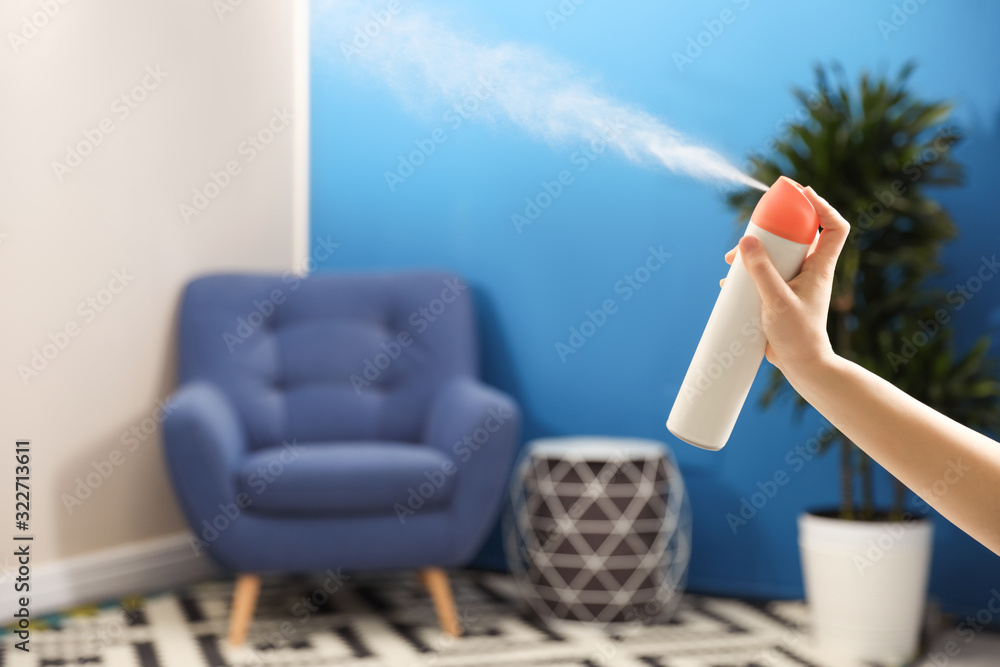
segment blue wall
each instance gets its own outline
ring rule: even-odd
[[[439,125],[446,107],[411,114],[376,82],[357,77],[345,61],[317,48],[312,64],[312,234],[331,237],[342,246],[320,270],[365,270],[443,266],[466,275],[477,293],[484,338],[484,372],[488,381],[515,395],[526,413],[526,438],[557,434],[600,433],[656,438],[672,443],[688,482],[694,516],[694,550],[689,586],[694,590],[756,596],[799,596],[802,592],[794,519],[803,509],[836,502],[834,457],[795,464],[785,456],[816,433],[822,422],[813,412],[797,423],[788,407],[763,412],[756,406],[759,382],[728,446],[721,453],[706,453],[674,440],[664,428],[665,418],[726,269],[721,256],[735,242],[735,223],[717,188],[657,169],[641,169],[609,154],[592,163],[534,224],[518,234],[509,219],[540,186],[567,168],[576,145],[548,146],[503,125],[462,124],[411,177],[390,193],[382,174]],[[544,12],[558,7],[558,1],[463,2],[440,0],[411,6],[472,26],[489,42],[513,41],[534,45],[598,78],[601,89],[667,120],[691,136],[736,159],[765,146],[781,120],[796,109],[789,88],[812,83],[812,65],[838,59],[850,73],[918,60],[915,88],[924,96],[949,98],[958,105],[957,120],[969,136],[958,155],[968,166],[968,186],[941,196],[958,219],[963,235],[948,251],[945,284],[966,280],[985,251],[1000,251],[1000,233],[994,209],[1000,102],[997,42],[1000,38],[1000,6],[987,2],[911,1],[919,8],[900,28],[884,37],[877,22],[891,18],[893,2],[864,0],[766,3],[759,1],[584,3],[553,31]],[[931,592],[955,610],[979,610],[1000,577],[1000,560],[939,517]],[[1000,282],[985,289],[957,319],[966,340],[999,326]],[[608,297],[621,307],[577,353],[561,361],[554,346]],[[735,536],[725,518],[780,469],[792,479]],[[737,19],[692,63],[679,72],[671,56],[728,7]],[[673,255],[628,302],[613,290],[616,282],[643,262],[651,245]],[[482,566],[502,563],[497,541],[480,556]]]

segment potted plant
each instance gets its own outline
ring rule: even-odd
[[[956,352],[951,321],[960,299],[932,286],[928,279],[941,270],[937,258],[943,245],[957,234],[952,217],[931,197],[930,188],[960,185],[963,172],[951,155],[960,135],[944,123],[952,108],[944,102],[919,100],[908,88],[912,63],[893,77],[861,76],[858,84],[850,84],[839,67],[817,69],[815,90],[795,90],[802,111],[774,143],[771,153],[751,157],[752,174],[767,184],[783,174],[818,191],[853,224],[851,234],[837,265],[827,327],[834,350],[887,380],[933,408],[973,428],[995,431],[1000,424],[1000,387],[985,337],[963,352]],[[900,663],[917,652],[932,544],[928,504],[919,500],[916,510],[907,511],[907,489],[895,479],[892,507],[878,507],[875,501],[875,464],[843,434],[836,431],[822,446],[840,450],[840,507],[805,513],[799,520],[799,540],[807,596],[818,641],[826,650],[860,660]],[[774,368],[761,402],[767,406],[786,393],[792,395],[799,410],[806,405]],[[760,196],[759,191],[733,193],[728,199],[744,223]],[[918,489],[925,499],[945,489]]]

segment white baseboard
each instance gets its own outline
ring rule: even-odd
[[[140,595],[200,581],[218,573],[215,566],[205,554],[196,555],[189,540],[189,534],[185,532],[120,546],[96,552],[33,566],[30,573],[30,591],[26,593],[15,593],[16,565],[0,577],[0,614],[7,619],[14,612],[17,599],[22,596],[28,596],[32,618],[84,604],[117,599],[131,595]]]

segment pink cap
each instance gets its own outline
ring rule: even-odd
[[[817,213],[810,202],[803,193],[803,187],[794,181],[784,176],[780,176],[761,198],[754,210],[751,217],[752,222],[759,227],[784,239],[807,245],[813,242],[820,223]]]

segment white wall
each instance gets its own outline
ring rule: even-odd
[[[303,260],[307,251],[308,123],[308,29],[305,0],[4,0],[0,14],[0,227],[0,342],[0,489],[0,543],[7,544],[13,529],[14,438],[32,439],[31,530],[35,566],[185,530],[166,474],[157,433],[130,441],[128,430],[155,424],[156,405],[174,386],[176,316],[181,288],[194,274],[223,270],[287,270]],[[230,161],[240,170],[201,213],[186,222],[180,208]],[[256,154],[246,139],[260,132],[265,142],[272,122],[273,141]],[[295,117],[287,128],[274,117],[275,109]],[[0,548],[0,563],[10,567],[12,549]],[[68,147],[80,145],[81,162],[67,156]],[[68,497],[90,495],[67,510]]]

